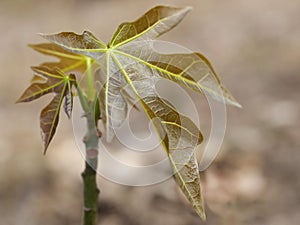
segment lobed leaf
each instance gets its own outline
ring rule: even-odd
[[[193,122],[188,118],[182,115],[169,103],[165,100],[161,99],[155,90],[155,85],[159,77],[154,71],[142,64],[130,64],[129,66],[123,67],[121,63],[122,58],[115,56],[113,56],[114,61],[120,68],[121,73],[125,76],[140,102],[144,110],[153,124],[157,132],[168,155],[174,174],[174,178],[187,198],[192,204],[195,210],[203,220],[205,218],[204,203],[201,192],[200,177],[198,170],[198,166],[194,154],[195,148],[202,142],[203,138],[201,132]]]
[[[55,133],[57,125],[58,125],[60,109],[64,98],[65,98],[65,102],[64,106],[66,114],[70,117],[73,103],[72,102],[72,92],[71,90],[72,86],[76,81],[75,75],[71,74],[70,75],[66,75],[61,71],[57,69],[52,69],[45,67],[32,67],[32,69],[35,73],[32,83],[25,91],[22,95],[17,102],[29,102],[49,93],[53,93],[54,97],[50,103],[43,109],[40,115],[40,123],[42,138],[44,146],[44,151],[45,153]]]

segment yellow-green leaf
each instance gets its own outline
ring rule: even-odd
[[[120,76],[111,76],[107,82],[102,83],[102,87],[99,93],[99,99],[101,115],[102,120],[105,127],[106,133],[105,132],[107,142],[111,142],[115,134],[115,129],[118,129],[123,123],[127,116],[128,104],[128,100],[121,91],[124,85],[125,85],[124,80],[119,80]]]
[[[28,102],[37,99],[42,96],[51,92],[56,93],[60,91],[61,87],[64,83],[65,82],[64,77],[65,76],[57,71],[54,72],[53,69],[52,69],[45,67],[32,67],[32,69],[35,73],[35,74],[32,80],[32,84],[27,88],[18,100],[17,102]]]
[[[164,54],[160,53],[155,50],[145,42],[141,42],[137,44],[139,47],[134,48],[135,44],[133,43],[120,48],[119,50],[114,52],[117,55],[122,58],[122,64],[136,63],[140,63],[156,71],[162,77],[172,80],[180,85],[205,94],[219,101],[224,102],[238,107],[242,107],[234,98],[221,82],[221,81],[208,59],[200,53],[174,54]]]
[[[106,51],[107,47],[106,44],[96,38],[93,34],[88,31],[84,31],[81,35],[76,34],[72,32],[64,32],[57,34],[42,34],[40,35],[49,41],[67,50],[75,53],[84,55],[97,59],[99,58],[99,53],[102,52]]]
[[[153,121],[153,123],[163,143],[163,145],[168,155],[174,174],[175,180],[188,200],[191,202],[198,215],[203,219],[205,219],[205,215],[204,202],[201,191],[199,170],[194,154],[196,146],[202,142],[203,138],[201,133],[191,120],[179,113],[162,99],[157,96],[153,96],[151,97],[146,97],[142,99],[144,108],[151,119],[159,118]]]
[[[203,138],[201,132],[197,127],[190,119],[176,111],[176,109],[169,103],[165,100],[160,98],[155,89],[155,84],[160,79],[158,73],[142,64],[131,64],[124,67],[122,66],[118,57],[113,56],[113,62],[119,67],[121,72],[125,77],[139,100],[144,110],[153,124],[157,132],[168,155],[174,174],[174,178],[187,198],[192,204],[195,210],[202,219],[205,219],[204,203],[201,192],[200,177],[197,163],[195,159],[194,153],[196,146],[202,142]]]
[[[57,62],[47,62],[42,64],[41,66],[51,68],[57,68],[65,72],[74,71],[78,71],[82,73],[86,71],[87,67],[86,63],[87,59],[87,56],[76,54],[69,51],[67,51],[61,47],[55,44],[51,43],[41,43],[43,44],[29,45],[29,46],[35,50],[43,54],[56,57],[61,61]]]
[[[29,102],[49,93],[53,93],[54,97],[50,103],[42,110],[40,117],[40,123],[42,138],[44,146],[44,151],[45,153],[55,133],[57,125],[58,125],[60,109],[65,97],[65,102],[64,106],[67,116],[70,117],[72,109],[72,86],[76,81],[75,75],[72,74],[68,75],[57,69],[52,69],[45,67],[32,67],[32,69],[35,73],[35,74],[32,80],[32,84],[28,87],[22,95],[17,102]]]
[[[191,9],[190,7],[185,7],[181,8],[177,7],[161,6],[156,6],[147,12],[141,17],[134,22],[130,22],[122,23],[118,28],[111,40],[109,46],[112,47],[118,47],[132,41],[143,38],[144,39],[153,39],[167,32],[176,26],[186,15]]]

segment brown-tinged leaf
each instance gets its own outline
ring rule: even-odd
[[[64,49],[56,44],[50,43],[41,43],[43,44],[29,45],[29,46],[35,50],[43,54],[56,57],[61,61],[57,62],[47,62],[42,64],[41,66],[51,68],[59,68],[62,72],[77,71],[83,73],[86,71],[87,67],[86,63],[87,59],[87,56],[82,55],[73,53]]]
[[[130,80],[130,84],[134,92],[138,98],[144,110],[152,122],[157,132],[168,155],[174,174],[174,178],[187,198],[192,204],[195,210],[203,220],[205,217],[204,203],[201,192],[200,177],[196,160],[194,154],[195,149],[203,140],[202,134],[195,124],[188,118],[180,113],[169,103],[165,100],[160,98],[155,89],[155,85],[158,80],[161,79],[157,73],[149,68],[142,64],[130,64],[130,65],[120,70],[126,78]],[[120,61],[116,56],[113,61],[118,65],[121,66]]]
[[[68,75],[57,69],[52,69],[45,67],[32,67],[32,69],[35,73],[32,83],[25,91],[17,102],[29,102],[49,93],[53,93],[54,97],[50,103],[42,110],[40,117],[40,124],[43,142],[44,144],[44,151],[45,153],[55,133],[59,118],[60,109],[64,98],[65,98],[65,102],[64,106],[66,114],[70,117],[72,109],[72,86],[76,81],[75,75],[72,74]]]
[[[32,80],[32,84],[28,87],[18,100],[17,102],[28,102],[37,99],[42,96],[49,93],[53,92],[56,93],[60,91],[62,83],[63,85],[64,83],[64,76],[60,73],[58,71],[52,72],[55,70],[45,67],[32,67],[32,69],[35,73],[35,74]]]
[[[198,53],[194,53],[190,54],[173,54],[169,55],[165,54],[152,54],[152,57],[148,59],[148,62],[155,66],[161,76],[171,80],[181,85],[192,89],[208,95],[219,101],[224,102],[238,107],[242,107],[234,98],[230,93],[223,85],[211,64],[202,54]]]
[[[123,123],[127,117],[128,105],[132,106],[138,110],[138,107],[134,104],[133,99],[124,88],[127,83],[123,76],[120,76],[120,71],[117,70],[115,73],[111,67],[109,73],[114,73],[110,76],[109,80],[105,80],[105,76],[100,76],[108,71],[105,62],[102,67],[98,71],[97,69],[97,74],[100,75],[96,79],[98,84],[99,99],[102,122],[103,122],[105,129],[106,141],[110,143],[115,135],[115,130],[119,128]]]
[[[71,88],[68,88],[66,91],[66,93],[64,99],[64,110],[69,119],[70,119],[73,108],[73,95],[71,90],[70,92]]]
[[[157,96],[155,97],[147,97],[143,99],[143,105],[146,112],[152,120],[158,116],[159,120],[154,120],[153,123],[163,143],[163,145],[168,154],[169,160],[173,170],[175,180],[188,200],[192,205],[199,216],[204,220],[206,219],[205,213],[204,202],[201,191],[200,178],[198,166],[195,156],[195,149],[203,140],[202,134],[190,119],[180,114],[162,99]]]
[[[127,64],[135,62],[139,62],[152,69],[157,71],[160,76],[173,81],[184,87],[187,87],[207,95],[219,101],[224,102],[241,108],[241,106],[224,86],[208,59],[200,53],[164,54],[160,53],[153,49],[153,46],[149,45],[145,42],[142,41],[137,44],[132,43],[120,48],[120,50],[114,54],[122,56],[122,64]],[[133,47],[137,45],[139,47]]]
[[[88,31],[84,31],[81,35],[76,34],[72,32],[64,32],[56,34],[41,34],[42,37],[55,44],[71,52],[72,52],[88,56],[97,59],[101,56],[100,55],[99,53],[104,52],[108,49],[107,48],[106,44],[96,38],[93,34]]]
[[[122,23],[118,28],[111,40],[109,46],[112,47],[118,47],[132,41],[136,40],[140,40],[141,38],[146,39],[153,39],[167,32],[176,26],[186,15],[191,9],[190,7],[185,7],[181,8],[177,7],[161,6],[156,6],[148,11],[141,17],[134,22],[130,22]]]
[[[128,106],[128,101],[124,96],[121,91],[126,84],[125,80],[122,76],[118,76],[109,76],[109,79],[107,80],[102,79],[98,80],[101,86],[99,94],[99,101],[100,105],[101,117],[105,128],[106,134],[105,132],[107,142],[111,142],[115,134],[115,129],[118,129],[123,123],[127,116]],[[104,66],[100,69],[104,74],[108,67]],[[114,73],[111,68],[109,72]],[[104,78],[106,77],[101,77]]]
[[[135,99],[123,88],[120,90],[122,96],[124,97],[125,101],[135,109],[138,111],[139,111],[139,108],[138,107],[134,102]]]
[[[62,93],[60,93],[55,95],[51,102],[41,111],[40,118],[40,122],[41,134],[43,142],[44,148],[44,154],[45,154],[50,143],[54,136],[59,120],[60,107],[63,96]]]

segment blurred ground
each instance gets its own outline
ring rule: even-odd
[[[31,77],[30,66],[40,63],[44,58],[29,49],[26,44],[42,42],[37,33],[50,33],[62,31],[73,31],[79,33],[87,29],[106,42],[120,22],[134,19],[156,4],[189,5],[194,7],[194,11],[174,30],[162,38],[180,44],[192,49],[200,51],[210,58],[226,85],[243,106],[242,110],[228,107],[228,120],[227,131],[220,155],[207,171],[202,174],[205,200],[207,205],[208,221],[203,224],[180,194],[172,180],[167,181],[153,186],[136,188],[123,186],[99,178],[101,191],[100,206],[100,224],[119,225],[161,224],[184,225],[207,224],[222,225],[267,225],[300,224],[300,152],[300,106],[299,102],[300,78],[300,31],[299,27],[300,15],[300,1],[266,0],[191,1],[172,0],[167,1],[99,0],[80,1],[72,0],[61,1],[13,0],[1,0],[0,5],[1,50],[0,57],[1,74],[0,79],[0,119],[2,128],[0,132],[0,225],[80,224],[82,202],[80,173],[83,169],[83,160],[75,145],[71,126],[62,115],[62,123],[46,157],[42,156],[38,119],[39,109],[45,105],[47,99],[28,104],[14,105],[15,101],[28,84]],[[197,95],[192,96],[197,100]]]

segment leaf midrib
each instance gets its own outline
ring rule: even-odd
[[[168,16],[164,18],[160,19],[151,26],[151,25],[146,29],[144,30],[140,33],[115,45],[114,44],[117,38],[121,32],[124,28],[126,26],[123,26],[121,30],[117,33],[119,34],[114,35],[114,37],[110,43],[109,46],[116,48],[117,48],[123,45],[136,39],[137,39],[145,34],[151,30],[159,24],[165,21],[165,20],[169,20],[170,17],[174,17],[179,14],[179,12],[170,16]],[[136,22],[135,20],[134,22]]]
[[[59,114],[63,99],[65,94],[66,88],[67,87],[69,82],[65,82],[62,92],[60,94],[60,98],[58,104],[58,106],[56,108],[54,118],[52,121],[53,121],[51,125],[50,131],[48,137],[46,144],[46,146],[48,145],[50,141],[49,140],[51,139],[53,130],[56,126],[55,127],[56,120]]]
[[[146,114],[152,123],[152,119],[150,116],[147,112],[148,111],[144,104],[146,104],[141,99],[136,89],[133,85],[131,80],[129,76],[125,70],[122,65],[114,54],[112,53],[111,55],[114,60],[121,71],[124,75],[126,79],[130,85],[134,92],[138,97],[138,98],[142,103],[142,107],[143,107]],[[171,155],[172,154],[169,154],[168,150],[165,144],[163,144],[163,146],[168,155],[173,168],[174,168],[176,174],[179,178],[184,187],[184,188],[190,197],[192,201],[192,204],[198,208],[198,206],[195,201],[193,197],[187,187],[184,181],[184,180],[176,166],[176,165]],[[156,130],[154,123],[153,125]],[[157,132],[158,134],[158,131]]]
[[[200,213],[202,211],[200,210],[202,209],[198,209],[199,208],[199,206],[195,200],[191,193],[188,189],[186,184],[182,176],[181,175],[179,170],[177,169],[176,164],[170,154],[169,155],[169,159],[171,163],[173,168],[174,168],[176,175],[178,175],[179,178],[184,187],[184,188],[188,194],[188,196],[190,196],[193,206],[196,206]]]
[[[110,71],[110,55],[111,55],[110,51],[107,51],[106,54],[106,77],[105,94],[105,107],[106,123],[106,131],[107,133],[110,132],[109,125],[110,127],[110,120],[108,106],[108,97],[109,87]]]
[[[83,57],[78,55],[64,53],[48,49],[41,48],[39,47],[35,47],[36,50],[42,52],[42,53],[46,53],[50,55],[56,56],[60,58],[65,58],[77,60],[80,60],[86,56]]]
[[[196,82],[190,81],[192,80],[187,79],[179,74],[179,75],[163,69],[139,58],[119,50],[114,50],[114,53],[124,56],[125,56],[143,64],[149,67],[159,71],[165,74],[175,77],[179,79],[184,80],[184,82],[192,85],[197,86],[200,91],[204,90],[217,96],[220,96],[220,94],[215,92],[214,90],[206,87]],[[224,98],[226,97],[224,96],[223,96]]]
[[[65,82],[65,80],[62,80],[44,89],[39,90],[41,91],[35,92],[31,95],[23,99],[20,99],[20,101],[24,101],[26,99],[31,99],[35,97],[36,96],[41,95],[46,92],[52,89],[53,89],[58,86]]]

